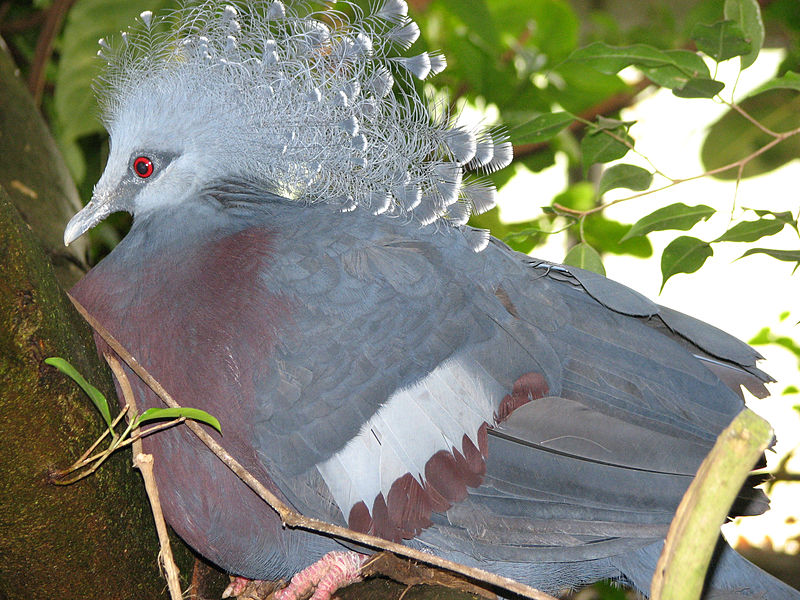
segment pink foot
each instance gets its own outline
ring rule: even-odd
[[[238,577],[231,577],[231,582],[222,594],[222,598],[239,598],[243,600],[256,600],[268,598],[278,588],[282,587],[287,583],[283,580],[274,581],[256,580],[250,580],[240,576]]]
[[[330,600],[333,594],[340,588],[361,580],[360,569],[369,557],[366,555],[350,551],[337,551],[328,553],[315,563],[294,575],[289,585],[275,593],[274,600],[301,600],[309,591],[314,590],[309,600]]]
[[[222,595],[222,599],[229,598],[234,598],[240,596],[244,591],[247,585],[251,581],[245,578],[236,576],[232,579],[230,583],[226,588]]]

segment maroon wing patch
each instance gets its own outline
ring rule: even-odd
[[[394,482],[386,499],[381,492],[375,498],[371,512],[363,501],[354,505],[349,513],[348,524],[351,529],[395,541],[412,538],[431,525],[431,512],[443,512],[467,496],[467,488],[480,486],[485,474],[488,445],[487,440],[487,426],[485,422],[478,430],[478,448],[467,435],[463,436],[461,449],[452,448],[450,452],[442,450],[433,455],[425,465],[424,481],[422,485],[408,472]]]
[[[511,394],[507,394],[503,399],[500,404],[494,418],[496,425],[506,420],[515,410],[533,400],[541,398],[547,395],[549,391],[547,384],[542,374],[533,372],[529,372],[521,376],[514,382]]]

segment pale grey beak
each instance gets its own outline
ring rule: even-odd
[[[91,228],[104,219],[113,212],[116,212],[112,198],[101,198],[95,197],[80,211],[71,218],[64,231],[64,242],[67,246]]]

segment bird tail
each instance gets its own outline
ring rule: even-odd
[[[702,600],[800,600],[800,592],[765,572],[741,556],[720,538],[708,572],[704,591]],[[648,595],[651,580],[664,543],[658,542],[613,559],[613,563],[626,581],[643,594]]]

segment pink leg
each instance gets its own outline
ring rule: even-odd
[[[340,588],[361,580],[360,569],[367,559],[367,555],[349,551],[338,551],[328,553],[315,563],[294,575],[289,585],[275,593],[275,600],[299,600],[307,595],[308,591],[314,590],[310,600],[330,600],[333,594]]]
[[[229,585],[226,588],[222,595],[222,599],[229,598],[233,598],[237,597],[243,593],[247,585],[251,581],[245,578],[236,576],[238,577],[233,578]]]

